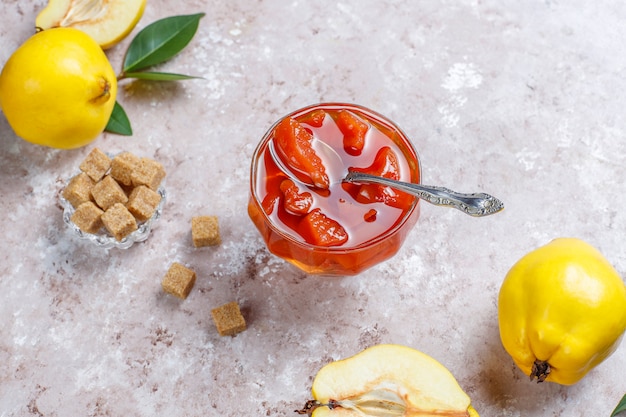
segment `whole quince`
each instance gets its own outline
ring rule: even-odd
[[[574,238],[558,238],[524,256],[510,269],[501,287],[498,300],[498,316],[501,340],[505,348],[520,369],[533,380],[550,381],[564,385],[570,385],[577,382],[616,350],[626,329],[626,288],[623,281],[616,271],[598,250],[582,240]]]
[[[106,127],[115,103],[117,91],[117,81],[114,70],[100,46],[89,36],[80,30],[72,28],[55,28],[38,32],[28,39],[10,56],[0,75],[0,106],[10,125],[18,136],[30,142],[55,148],[69,149],[84,146],[96,138]]]
[[[452,374],[440,363],[428,355],[409,347],[391,344],[382,344],[370,347],[351,357],[330,363],[321,368],[313,381],[312,392],[314,399],[307,402],[299,414],[310,414],[314,417],[402,416],[407,417],[438,416],[480,417],[470,403],[470,399],[462,389]]]

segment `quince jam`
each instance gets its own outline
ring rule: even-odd
[[[396,126],[379,115],[359,106],[343,104],[322,104],[303,109],[281,119],[270,129],[257,148],[252,162],[250,216],[264,238],[269,250],[295,264],[307,272],[334,275],[349,275],[357,273],[395,254],[419,214],[417,198],[403,192],[378,184],[350,183],[342,181],[349,171],[359,171],[407,182],[420,183],[420,169],[417,155],[409,141]]]

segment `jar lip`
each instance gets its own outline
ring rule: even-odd
[[[262,208],[262,200],[257,193],[256,180],[257,169],[262,155],[266,150],[274,128],[283,120],[288,117],[296,117],[315,109],[329,109],[334,110],[345,109],[349,110],[353,109],[374,119],[378,122],[386,125],[399,134],[402,139],[403,145],[407,147],[415,157],[417,175],[421,182],[421,162],[418,153],[409,137],[392,121],[383,115],[366,107],[357,104],[338,102],[321,102],[316,104],[312,104],[286,114],[275,121],[264,134],[253,152],[250,170],[250,185],[251,195],[255,203],[259,208],[264,221],[272,231],[290,243],[305,249],[335,253],[350,252],[356,250],[365,249],[393,236],[401,230],[419,207],[420,199],[416,197],[411,206],[404,212],[395,225],[384,232],[354,246],[324,246],[312,244],[298,239],[293,235],[285,232],[276,226]]]

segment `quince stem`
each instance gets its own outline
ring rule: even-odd
[[[295,410],[296,413],[303,415],[305,414],[310,415],[319,407],[323,407],[325,406],[332,410],[336,407],[339,406],[338,401],[330,399],[328,404],[323,404],[316,400],[309,400],[305,403],[304,407],[300,410]]]
[[[533,364],[532,369],[530,376],[531,381],[537,378],[538,383],[544,382],[547,377],[551,371],[550,365],[545,361],[543,361],[536,359]]]
[[[103,103],[107,102],[110,98],[111,94],[110,89],[111,91],[111,84],[106,78],[102,77],[100,80],[101,93],[97,96],[92,99],[91,100],[92,103],[97,104]]]

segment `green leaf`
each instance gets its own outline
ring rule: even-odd
[[[198,14],[174,16],[168,17],[157,21],[147,26],[143,29],[134,37],[129,46],[124,59],[123,69],[123,73],[135,72],[165,62],[177,54],[186,47],[196,33],[199,24],[199,20],[206,14],[200,12]]]
[[[130,122],[126,113],[122,106],[116,101],[114,106],[113,111],[105,128],[105,131],[112,133],[128,136],[132,136],[132,128]]]
[[[613,417],[622,412],[626,411],[626,394],[625,394],[615,409],[612,413],[610,417]]]
[[[159,81],[172,81],[194,79],[202,77],[199,77],[186,75],[173,73],[143,71],[141,72],[133,72],[125,73],[125,78],[133,78],[146,80]]]

